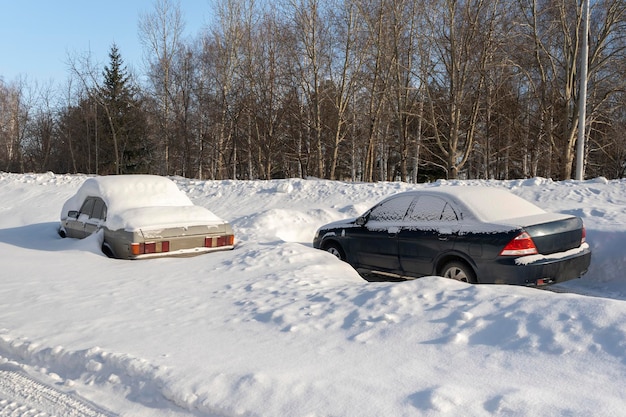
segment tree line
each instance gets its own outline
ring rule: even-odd
[[[29,85],[22,80],[8,82],[0,78],[0,170],[17,172],[38,171],[101,174],[148,173],[206,179],[260,179],[312,176],[322,178],[359,181],[399,180],[417,182],[446,178],[521,178],[538,176],[569,180],[574,170],[578,119],[581,44],[584,32],[581,0],[287,0],[269,4],[246,0],[216,0],[213,21],[192,39],[182,39],[184,23],[179,4],[171,0],[156,0],[151,11],[139,17],[138,27],[148,65],[140,74],[129,71],[123,60],[122,45],[111,45],[107,65],[99,69],[88,54],[69,58],[68,81],[63,87]],[[622,0],[591,0],[584,168],[587,177],[619,178],[626,174],[626,2]]]

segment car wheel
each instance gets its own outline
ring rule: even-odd
[[[61,228],[60,227],[57,231],[58,235],[62,238],[66,238],[67,236],[65,230]]]
[[[345,255],[342,249],[338,244],[333,242],[334,243],[330,243],[325,246],[325,250],[329,253],[333,255],[342,261],[345,261],[346,259]]]
[[[115,256],[110,246],[106,244],[103,244],[101,250],[102,248],[102,252],[109,258],[115,258]]]
[[[469,283],[477,283],[476,279],[475,274],[471,267],[465,263],[460,261],[454,261],[448,263],[442,268],[441,275],[443,277]]]

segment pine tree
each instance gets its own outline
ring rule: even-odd
[[[118,174],[146,172],[147,168],[147,146],[146,133],[147,125],[144,113],[141,108],[141,101],[137,98],[138,92],[129,75],[117,46],[113,43],[109,55],[109,65],[105,66],[103,73],[104,81],[98,95],[104,112],[101,116],[104,120],[101,124],[103,131],[101,146],[104,153],[110,157],[102,161],[104,172],[114,172]]]

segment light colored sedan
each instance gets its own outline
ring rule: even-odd
[[[234,234],[230,224],[203,207],[194,205],[186,195],[168,178],[150,175],[116,175],[89,178],[81,185],[76,194],[66,201],[61,212],[59,235],[63,237],[84,238],[102,229],[104,237],[102,251],[109,256],[124,259],[138,259],[168,256],[192,256],[213,251],[234,249]]]

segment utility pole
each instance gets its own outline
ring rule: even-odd
[[[577,142],[577,147],[576,170],[575,179],[580,181],[584,179],[585,136],[586,126],[586,107],[587,85],[588,57],[589,17],[589,0],[582,0],[583,22],[584,28],[581,61],[579,100],[578,131]]]

